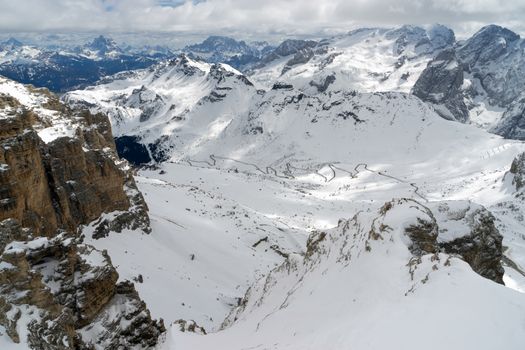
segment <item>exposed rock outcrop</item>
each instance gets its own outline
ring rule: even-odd
[[[432,104],[439,114],[447,119],[474,123],[494,133],[510,139],[525,139],[525,123],[524,119],[525,103],[523,92],[525,88],[525,55],[523,51],[524,41],[519,35],[505,28],[495,25],[490,25],[481,29],[470,38],[455,45],[454,49],[447,49],[430,62],[415,84],[412,92],[423,100]]]
[[[51,235],[59,228],[71,231],[96,219],[103,213],[120,212],[114,219],[118,224],[110,225],[107,221],[102,223],[117,232],[127,227],[149,232],[149,220],[147,216],[147,207],[134,182],[127,164],[118,159],[108,119],[104,115],[69,109],[61,104],[58,99],[44,90],[33,90],[27,88],[26,94],[43,99],[40,110],[27,106],[23,106],[12,96],[0,95],[0,105],[17,107],[4,108],[0,122],[0,220],[11,218],[18,220],[23,227],[31,228],[36,234]],[[63,126],[68,131],[55,130],[55,124],[74,121]],[[51,139],[48,133],[55,133]]]
[[[195,321],[191,320],[186,320],[180,319],[174,322],[174,323],[179,325],[181,333],[182,332],[189,332],[196,333],[201,335],[205,335],[207,334],[204,328],[203,327],[198,325]]]
[[[11,237],[13,241],[2,247],[0,258],[0,306],[0,324],[11,331],[9,335],[14,342],[21,342],[19,330],[27,327],[27,343],[34,349],[115,349],[137,345],[144,348],[154,345],[164,328],[163,324],[152,320],[146,307],[128,281],[117,285],[118,274],[105,251],[99,251],[91,246],[84,244],[75,236],[64,231],[51,238],[37,237],[30,229],[23,229],[13,218],[0,222],[0,236]]]
[[[489,130],[491,132],[507,138],[521,140],[525,140],[525,92],[511,102],[496,125]]]
[[[501,263],[503,255],[502,237],[495,225],[495,218],[488,210],[481,206],[467,201],[433,203],[421,208],[426,211],[426,218],[417,217],[417,223],[405,227],[405,232],[410,238],[412,242],[409,248],[413,254],[418,255],[440,252],[459,256],[470,265],[475,272],[502,285],[504,271]]]
[[[456,56],[454,49],[447,49],[438,54],[436,58],[428,64],[426,68],[421,74],[413,88],[412,93],[426,102],[433,104],[437,113],[444,118],[450,120],[456,120],[463,122],[468,121],[469,113],[467,107],[463,99],[461,89],[463,82],[463,69]]]
[[[518,191],[522,189],[525,185],[525,153],[521,153],[515,157],[512,163],[509,171],[513,176],[512,183]]]
[[[503,285],[504,270],[501,263],[503,255],[502,241],[503,237],[495,226],[495,217],[484,207],[468,201],[450,201],[429,205],[435,215],[439,233],[437,239],[437,246],[440,251],[453,255],[458,255],[471,266],[474,271],[480,275]]]
[[[502,237],[495,225],[495,218],[486,208],[468,201],[447,201],[430,203],[425,206],[412,200],[401,199],[389,202],[380,210],[383,216],[393,208],[405,205],[411,202],[416,202],[415,206],[422,214],[414,218],[415,222],[406,226],[403,231],[410,239],[409,249],[413,255],[418,256],[440,252],[458,256],[470,265],[473,270],[480,275],[503,285],[504,271],[501,262],[503,254]],[[376,238],[381,235],[371,235]]]
[[[95,236],[100,237],[126,228],[150,231],[146,204],[136,186],[127,163],[118,159],[108,119],[103,115],[68,108],[61,104],[56,97],[45,90],[25,86],[0,78],[0,123],[0,323],[13,342],[26,344],[33,349],[98,349],[149,348],[156,344],[165,327],[152,319],[146,306],[129,281],[117,284],[118,274],[106,252],[82,243],[81,226],[91,224],[95,229]]]

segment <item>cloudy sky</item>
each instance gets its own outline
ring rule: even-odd
[[[23,31],[90,32],[96,31],[105,33],[124,32],[224,33],[251,35],[330,33],[343,31],[360,26],[392,26],[402,24],[422,24],[441,23],[451,26],[460,36],[471,33],[485,24],[494,23],[506,26],[521,34],[525,34],[525,0],[0,0],[0,33]]]

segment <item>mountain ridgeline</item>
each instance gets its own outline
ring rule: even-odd
[[[329,96],[346,91],[370,92],[385,91],[411,93],[424,101],[443,118],[476,125],[508,138],[520,139],[523,116],[522,99],[523,71],[520,67],[523,57],[522,40],[509,30],[495,26],[485,27],[466,41],[457,41],[452,30],[438,24],[426,29],[409,25],[394,29],[369,28],[357,30],[325,40],[287,40],[274,48],[256,49],[244,42],[222,37],[210,37],[200,44],[187,46],[184,53],[175,58],[155,64],[148,69],[122,73],[103,79],[97,85],[65,94],[63,98],[65,102],[108,114],[112,120],[119,154],[135,164],[164,161],[173,156],[173,150],[187,145],[187,129],[193,135],[197,126],[209,119],[221,124],[230,119],[226,114],[249,115],[248,120],[276,89],[287,91],[290,99],[301,97],[330,100]],[[253,60],[240,71],[217,61],[230,59],[240,55],[252,55]],[[269,132],[265,128],[253,126],[254,134]],[[206,117],[198,116],[208,110],[215,111]],[[202,128],[203,135],[210,131]]]
[[[40,48],[23,44],[15,39],[8,39],[0,44],[0,74],[6,77],[25,84],[31,84],[37,87],[44,87],[55,92],[64,92],[72,89],[90,85],[95,83],[104,76],[111,75],[122,71],[146,68],[164,58],[169,57],[169,53],[132,52],[123,50],[110,38],[99,36],[91,42],[79,47],[54,49],[48,48]]]

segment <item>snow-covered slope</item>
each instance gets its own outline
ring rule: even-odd
[[[283,176],[290,176],[304,166],[349,160],[364,162],[372,156],[377,161],[388,163],[405,160],[409,156],[411,160],[427,158],[430,153],[435,157],[448,153],[453,156],[459,143],[502,144],[497,138],[492,138],[482,131],[445,121],[418,99],[410,95],[395,92],[377,93],[359,93],[346,91],[305,93],[286,85],[276,85],[269,91],[256,90],[244,76],[223,65],[209,65],[183,57],[152,69],[132,73],[86,90],[75,91],[65,95],[64,99],[71,104],[88,106],[94,112],[100,111],[109,114],[112,119],[115,136],[134,136],[147,150],[155,160],[225,162],[245,161],[270,166],[272,170],[261,168],[261,172],[276,171]]]
[[[451,142],[449,150],[441,143],[420,159],[407,156],[404,161],[394,158],[387,164],[382,156],[383,148],[375,148],[375,154],[364,152],[371,144],[353,145],[356,156],[342,157],[338,163],[312,165],[309,169],[292,160],[290,166],[294,178],[281,173],[274,174],[266,161],[228,161],[219,157],[196,159],[186,162],[164,163],[159,170],[140,170],[137,181],[149,205],[153,232],[147,237],[132,232],[91,242],[100,248],[108,249],[122,276],[129,279],[142,275],[144,282],[136,285],[155,317],[162,317],[168,324],[180,318],[194,320],[209,332],[217,330],[223,319],[255,278],[262,277],[284,258],[280,254],[303,253],[306,248],[306,239],[311,230],[324,230],[336,226],[340,218],[348,218],[359,211],[377,210],[377,206],[396,197],[410,197],[424,203],[445,198],[458,199],[473,198],[486,205],[498,208],[501,201],[513,199],[501,180],[515,155],[523,146],[494,137],[468,126],[445,121],[434,115],[439,122],[476,131],[462,139],[454,133],[445,142]],[[512,261],[523,255],[523,239],[519,236],[523,223],[516,222],[516,226],[505,231],[504,246],[512,246]],[[512,268],[504,279],[514,287],[525,286]],[[186,348],[208,349],[210,339],[198,339]],[[243,346],[251,343],[236,333],[229,341]],[[385,145],[396,148],[388,133],[383,133]],[[312,303],[323,303],[322,299],[311,298]],[[464,274],[476,275],[465,266]],[[508,223],[507,215],[502,212],[500,218]],[[440,225],[456,233],[441,220]],[[486,135],[479,143],[471,140]],[[177,332],[179,326],[175,324],[172,331]],[[149,257],[141,260],[143,254]],[[269,157],[273,150],[264,156]]]
[[[249,101],[258,94],[251,82],[243,75],[226,64],[211,64],[191,59],[184,55],[177,58],[160,64],[145,70],[124,73],[113,77],[92,88],[70,92],[62,98],[71,105],[88,107],[93,111],[99,111],[109,115],[112,120],[115,137],[127,135],[137,137],[140,143],[148,146],[147,152],[156,160],[165,160],[170,157],[170,149],[175,148],[182,152],[181,147],[191,147],[200,142],[219,134],[226,125],[241,111],[248,109]]]
[[[299,51],[287,54],[285,49],[283,55],[275,55],[249,73],[249,78],[257,85],[269,88],[275,81],[286,81],[304,90],[326,90],[355,89],[359,91],[409,91],[428,62],[440,50],[454,44],[455,38],[452,30],[440,25],[436,25],[427,30],[419,27],[405,26],[394,29],[359,29],[344,35],[310,44],[304,44]]]
[[[315,232],[310,236],[304,256],[292,256],[282,265],[250,288],[240,305],[227,319],[221,332],[206,336],[201,336],[189,333],[178,333],[168,340],[167,349],[236,349],[257,348],[280,349],[382,349],[386,347],[396,349],[414,349],[422,347],[429,349],[491,349],[502,346],[507,349],[520,349],[525,332],[522,326],[525,319],[525,298],[520,294],[475,275],[464,261],[445,253],[432,252],[432,240],[442,242],[451,239],[451,233],[460,237],[469,234],[479,217],[461,217],[461,212],[476,211],[470,203],[434,203],[430,208],[415,201],[402,199],[388,202],[379,208],[375,205],[365,206],[350,220],[343,220],[332,230]],[[411,236],[415,231],[419,237]],[[429,241],[417,241],[424,238]]]
[[[150,207],[153,233],[147,237],[132,233],[91,242],[91,229],[85,229],[87,240],[98,248],[108,249],[122,276],[144,280],[136,286],[156,317],[163,317],[172,326],[162,349],[308,349],[441,348],[521,349],[524,332],[525,286],[522,199],[512,181],[518,175],[508,172],[514,157],[525,150],[523,142],[507,140],[470,125],[446,120],[431,106],[407,93],[426,64],[454,42],[453,33],[440,26],[427,31],[411,26],[395,30],[365,29],[325,42],[289,42],[277,52],[296,52],[268,60],[247,77],[225,65],[204,63],[184,56],[146,70],[121,74],[88,89],[65,94],[64,101],[110,114],[117,134],[124,139],[122,151],[133,154],[138,150],[161,162],[138,171],[138,184]],[[324,67],[319,62],[337,52]],[[137,252],[145,252],[149,259],[140,259]],[[419,240],[418,232],[429,233]]]

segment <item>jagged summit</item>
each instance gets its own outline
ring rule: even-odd
[[[86,43],[86,47],[99,50],[102,51],[119,50],[119,49],[115,41],[111,38],[101,35],[97,37],[93,39],[94,40],[87,44]]]
[[[205,52],[222,51],[241,52],[249,50],[249,46],[243,41],[238,41],[232,38],[224,36],[210,36],[201,43],[188,46],[185,48],[189,51]]]
[[[472,66],[486,64],[514,51],[514,46],[519,39],[520,41],[520,36],[506,28],[495,25],[489,25],[481,29],[470,38],[465,41],[458,49],[458,54],[462,60]]]
[[[82,54],[88,57],[101,59],[107,57],[115,58],[116,57],[123,54],[122,50],[116,43],[113,39],[100,35],[79,49]]]
[[[206,38],[203,42],[196,44],[186,46],[183,51],[195,57],[204,59],[211,63],[226,63],[237,68],[246,67],[261,59],[262,56],[273,48],[267,42],[263,41],[252,43],[247,43],[244,41],[239,41],[229,37],[213,35]]]

